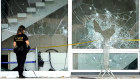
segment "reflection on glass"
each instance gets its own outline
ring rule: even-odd
[[[53,0],[48,2],[47,0],[2,0],[2,24],[7,24],[11,25],[6,28],[2,29],[3,37],[7,37],[6,40],[2,41],[2,48],[13,48],[13,37],[15,36],[10,36],[9,32],[12,33],[14,32],[16,35],[16,27],[17,27],[21,24],[25,25],[26,27],[26,34],[29,38],[31,48],[34,49],[36,48],[34,47],[45,47],[62,45],[66,45],[67,43],[68,35],[67,37],[68,16],[68,10],[67,5],[68,7],[67,0]],[[39,51],[41,52],[40,56],[38,55],[39,72],[40,71],[51,71],[51,67],[49,59],[49,56],[51,56],[51,63],[55,71],[66,71],[68,70],[67,61],[67,46],[63,47],[58,47],[46,48],[38,49],[38,53]],[[1,63],[2,69],[1,67],[2,71],[7,71],[16,70],[17,72],[17,66],[15,53],[13,53],[13,50],[2,50],[2,54],[1,59],[2,57],[2,62],[12,62],[14,63],[2,64]],[[28,71],[35,71],[36,69],[36,61],[35,50],[32,50],[28,53],[24,69]],[[19,20],[18,21],[17,23],[10,23],[8,22],[8,18],[15,18]],[[44,52],[48,49],[54,49],[58,51],[58,53],[54,52],[49,55],[49,53],[48,52]],[[19,17],[17,18],[17,14],[20,13],[25,13],[26,15],[26,17]],[[3,29],[4,31],[5,29],[8,34],[3,33]],[[32,7],[29,11],[26,10]],[[31,12],[34,10],[35,8],[35,12]],[[14,28],[14,30],[12,29],[11,31],[11,28]],[[38,6],[36,5],[37,3],[38,5]],[[41,3],[39,2],[42,1]]]
[[[73,48],[80,49],[94,49],[103,48],[103,43],[106,38],[110,39],[110,44],[111,48],[124,49],[137,49],[138,47],[138,42],[136,41],[127,41],[124,39],[138,39],[138,34],[139,36],[138,29],[138,19],[137,21],[138,13],[138,0],[126,0],[128,1],[120,0],[104,0],[106,1],[100,0],[75,0],[76,3],[73,4],[73,13],[72,11],[73,16],[72,23],[73,21],[72,34],[72,42],[74,43],[91,41],[92,40],[98,40],[91,43],[81,44],[73,46]]]
[[[83,54],[74,54],[73,57],[74,55],[73,68],[75,70],[101,70],[103,67],[104,62],[103,61],[104,57],[103,59],[103,54],[95,54],[97,53],[93,54],[87,54],[81,53]],[[137,70],[138,68],[138,55],[136,54],[131,54],[133,53],[130,54],[126,53],[122,54],[118,53],[120,54],[116,53],[112,53],[111,52],[109,61],[110,65],[110,69],[113,70]]]

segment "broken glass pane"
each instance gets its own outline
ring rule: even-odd
[[[65,36],[66,38],[67,36],[67,29],[68,21],[67,23],[68,19],[67,21],[68,13],[67,15],[68,8],[67,10],[67,5],[61,8],[55,12],[51,14],[48,16],[47,16],[43,19],[42,19],[34,24],[27,28],[27,33],[29,36],[38,35],[46,35],[53,36],[55,34],[60,34]]]
[[[124,39],[139,39],[138,36],[139,36],[138,29],[138,18],[137,20],[138,14],[138,0],[126,0],[128,1],[122,0],[104,0],[106,1],[100,0],[79,0],[81,1],[76,0],[74,1],[78,3],[73,4],[73,13],[72,11],[73,16],[72,23],[73,21],[72,34],[72,42],[75,43],[87,42],[88,41],[96,40],[96,41],[89,43],[81,44],[73,46],[73,48],[79,49],[94,49],[103,48],[103,44],[106,39],[108,39],[110,40],[109,45],[110,43],[111,48],[124,49],[134,49],[138,48],[138,41],[127,41]]]
[[[18,21],[22,21],[24,23],[23,19],[24,20],[28,20],[25,22],[28,23],[27,21],[30,20],[29,22],[33,25],[28,26],[24,25],[27,27],[26,32],[25,30],[27,36],[29,37],[30,45],[32,49],[35,49],[35,47],[43,47],[56,46],[65,45],[69,42],[67,42],[68,36],[67,37],[68,30],[67,32],[68,20],[68,15],[67,0],[64,0],[66,2],[62,3],[63,0],[58,0],[60,1],[45,2],[47,8],[48,4],[50,6],[52,6],[52,7],[46,9],[48,10],[44,11],[44,8],[37,8],[37,9],[36,13],[27,13],[27,17],[29,18],[18,18]],[[41,52],[45,52],[48,49],[55,49],[60,53],[51,53],[52,64],[55,70],[58,71],[66,71],[68,70],[67,53],[67,46],[63,47],[55,47],[38,49],[38,51],[40,51],[42,56],[41,57],[41,58],[44,63],[43,67],[39,68],[39,71],[49,71],[50,68],[49,57],[48,53],[43,53]],[[13,50],[8,50],[10,51],[2,51],[2,55],[1,57],[5,59],[3,60],[1,61],[3,62],[16,62],[16,57],[12,57],[16,55],[15,54],[10,52],[13,52]],[[13,42],[14,36],[10,37],[9,37],[4,41],[2,41],[2,48],[13,48]],[[15,64],[2,64],[2,70],[4,70],[3,67],[7,70],[9,71],[17,67],[17,63]],[[32,70],[32,71],[36,70],[36,66],[35,63],[28,63],[26,64],[25,65],[25,70],[29,71]],[[28,3],[25,5],[23,4],[28,0],[24,0],[20,1],[16,2],[20,5],[20,3],[18,2],[21,2],[23,6],[25,8],[19,7],[22,8],[25,12],[27,7]],[[17,8],[18,5],[13,4],[14,6],[10,8],[8,5],[9,8],[14,10],[14,14],[16,15],[19,9],[20,8]],[[41,16],[42,16],[42,12],[47,14],[47,13],[51,12],[50,15],[45,15],[47,16],[42,18],[44,19],[37,18]],[[35,20],[31,17],[38,17],[34,19],[40,20],[36,22],[32,22],[32,20]],[[35,56],[33,55],[29,55],[29,59],[35,58]],[[29,54],[31,54],[31,51],[34,55],[35,54],[35,50],[31,50]],[[62,4],[58,4],[57,6],[53,6],[55,4],[53,3],[57,4],[58,2]],[[34,4],[29,5],[32,7],[36,5]],[[16,34],[17,29],[14,30],[15,34]],[[59,8],[56,8],[56,11],[55,8],[59,5]],[[11,15],[12,18],[15,15]],[[27,56],[27,60],[25,61],[29,61]],[[13,9],[15,8],[18,9],[18,10]],[[13,58],[9,60],[10,59],[8,57]],[[17,26],[12,26],[14,27],[19,26],[15,25]],[[21,24],[20,22],[17,24]],[[14,54],[14,55],[10,55],[10,54]],[[11,26],[10,26],[11,28],[13,27]],[[31,60],[34,61],[36,60]],[[16,1],[18,0],[14,0]],[[12,2],[11,0],[10,2]],[[32,3],[31,1],[30,3]],[[52,10],[53,9],[55,10]],[[53,11],[50,11],[51,10]],[[44,54],[46,55],[43,55]],[[57,58],[59,59],[56,59]]]

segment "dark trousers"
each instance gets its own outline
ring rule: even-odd
[[[17,68],[18,66],[18,70],[19,76],[23,76],[24,65],[26,58],[27,53],[23,51],[18,51],[16,54],[18,64]]]

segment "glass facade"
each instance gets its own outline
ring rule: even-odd
[[[123,70],[127,72],[127,70],[138,70],[139,54],[139,27],[138,16],[139,12],[138,8],[139,2],[138,0],[75,0],[73,1],[72,22],[72,43],[78,43],[77,45],[73,45],[72,47],[73,53],[72,52],[73,60],[73,70],[75,71],[79,70],[83,70],[83,72],[87,70],[99,70],[104,69],[105,65],[109,64],[108,65],[111,70],[119,70]],[[124,51],[122,53],[122,50],[126,50]]]
[[[103,48],[103,44],[105,40],[109,40],[110,47],[114,49],[138,49],[139,47],[139,42],[137,41],[127,41],[127,39],[139,39],[138,21],[137,17],[138,13],[137,5],[138,7],[138,1],[134,0],[103,0],[82,0],[74,0],[80,3],[78,6],[75,6],[78,4],[74,4],[72,5],[77,7],[74,7],[73,6],[72,18],[73,16],[72,23],[73,27],[72,28],[72,42],[75,43],[85,42],[95,40],[97,41],[89,43],[84,44],[80,44],[72,47],[74,48],[72,49],[98,49]]]
[[[17,61],[15,53],[13,53],[13,43],[17,30],[20,25],[24,25],[26,28],[25,33],[28,37],[30,44],[31,49],[27,55],[26,61],[24,69],[28,71],[47,71],[51,71],[51,69],[57,71],[66,71],[68,70],[67,53],[67,46],[63,47],[59,46],[62,45],[67,45],[68,37],[68,0],[11,0],[2,0],[1,11],[2,16],[1,14],[2,34],[2,38],[1,42],[2,44],[1,59],[2,57],[1,71],[17,71]],[[37,54],[36,53],[35,48],[37,47],[38,49]],[[46,52],[49,49],[53,49],[53,50]],[[37,66],[36,62],[37,64],[38,62],[38,69],[36,70]],[[4,25],[8,25],[5,28]],[[38,55],[38,60],[36,56],[37,55]],[[55,51],[55,50],[59,52],[55,52]],[[48,53],[51,52],[51,54]],[[57,46],[59,47],[54,47]],[[40,48],[43,47],[45,48]]]
[[[45,8],[41,7],[36,7],[36,6],[36,2],[40,1],[44,2],[47,0],[12,0],[14,1],[6,0],[2,0],[2,6],[1,4],[2,9],[1,24],[8,24],[8,28],[2,28],[2,38],[7,38],[1,41],[2,45],[2,49],[7,48],[13,48],[13,41],[14,35],[9,36],[9,34],[16,33],[18,25],[25,24],[26,28],[26,32],[25,34],[29,37],[31,48],[35,49],[35,47],[40,47],[37,52],[41,52],[39,60],[39,67],[38,71],[51,71],[51,68],[53,68],[57,71],[69,71],[69,62],[73,61],[72,66],[72,71],[84,70],[82,72],[89,70],[99,70],[104,69],[105,62],[109,63],[109,68],[112,70],[123,70],[125,71],[130,70],[134,71],[140,69],[138,62],[140,61],[139,54],[139,50],[140,46],[139,41],[140,37],[139,32],[139,8],[138,9],[139,4],[139,0],[71,0],[73,4],[72,5],[72,24],[72,28],[71,33],[72,31],[72,37],[68,38],[68,4],[67,0],[57,0],[53,2],[49,2],[45,3]],[[1,62],[16,62],[16,57],[12,50],[1,50]],[[28,59],[35,63],[25,63],[25,70],[32,71],[36,70],[35,57],[35,50],[31,50],[32,55],[28,55]],[[17,67],[17,64],[1,64],[1,71],[10,71]],[[69,52],[72,56],[68,62],[68,39],[72,40],[72,47]],[[35,6],[36,8],[36,12],[27,12],[27,8]],[[21,18],[17,17],[17,13],[27,13],[27,17]],[[16,18],[18,22],[10,24],[8,20],[10,18]],[[50,56],[48,52],[44,52],[49,49],[53,49],[58,50],[59,53],[53,51]],[[113,53],[109,51],[114,49]],[[100,53],[95,51],[100,50]],[[43,17],[41,16],[47,14],[47,15]],[[61,8],[60,5],[64,5]],[[34,21],[35,18],[38,21]],[[51,63],[49,62],[51,58]],[[105,55],[107,56],[105,59]],[[103,53],[102,51],[103,48]]]
[[[103,69],[104,65],[104,58],[103,54],[96,53],[92,54],[94,53],[87,53],[89,54],[83,53],[79,53],[81,54],[75,53],[73,55],[73,61],[74,59],[73,64],[73,69],[76,70],[99,70]],[[124,53],[111,53],[110,55],[109,62],[109,66],[111,70],[137,70],[138,68],[138,54],[136,53],[130,53],[132,54]]]

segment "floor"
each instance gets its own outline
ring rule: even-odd
[[[77,77],[65,78],[64,77],[60,78],[23,78],[26,79],[140,79],[140,77],[136,76],[138,77],[133,76],[129,77],[125,77],[121,76],[123,77],[110,78],[108,77],[100,78],[94,77],[96,78],[90,77],[83,77],[79,78]],[[1,79],[23,79],[21,78],[0,78]]]
[[[140,79],[140,78],[130,78],[124,77],[126,78],[23,78],[26,79]],[[24,79],[22,78],[1,78],[4,79]]]

